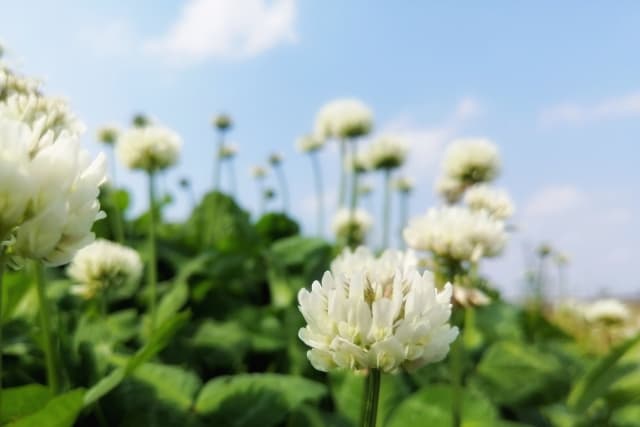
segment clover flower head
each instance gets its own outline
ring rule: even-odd
[[[452,142],[445,155],[443,166],[445,176],[468,185],[491,181],[496,178],[500,170],[500,160],[497,146],[489,140],[484,138],[468,138],[464,139],[459,139]]]
[[[493,188],[485,184],[477,184],[467,189],[463,199],[465,203],[471,210],[484,210],[493,216],[499,219],[507,219],[513,215],[515,209],[510,197],[506,191]]]
[[[370,109],[362,102],[356,99],[338,99],[328,103],[320,109],[316,116],[315,125],[315,132],[319,137],[324,139],[329,138],[341,139],[354,138],[366,135],[370,132],[373,126],[373,115]]]
[[[313,283],[310,290],[302,289],[298,295],[299,308],[307,324],[299,330],[299,338],[311,348],[307,353],[310,363],[321,372],[339,369],[362,370],[376,368],[386,372],[396,372],[401,368],[415,368],[444,359],[459,331],[450,325],[452,287],[448,283],[441,292],[435,289],[432,274],[428,271],[421,274],[411,264],[402,253],[384,254],[378,259],[365,252],[357,251],[342,257],[338,264],[342,264],[338,273],[326,272],[321,280]]]
[[[131,169],[137,169],[152,172],[165,169],[173,165],[177,162],[182,142],[180,136],[171,130],[157,125],[148,125],[143,127],[134,127],[129,129],[122,134],[117,143],[116,148],[117,153],[120,160],[125,166]]]

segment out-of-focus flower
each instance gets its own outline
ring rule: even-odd
[[[345,240],[350,237],[354,241],[359,244],[363,243],[373,224],[373,220],[367,212],[361,209],[356,209],[353,213],[348,209],[340,209],[336,214],[333,220],[332,229],[336,237],[339,239]]]
[[[273,153],[269,155],[268,161],[270,165],[276,167],[280,165],[283,159],[281,155],[278,153]]]
[[[485,293],[480,290],[473,288],[463,287],[465,286],[454,285],[453,288],[452,300],[454,305],[467,308],[468,307],[475,307],[488,305],[491,301],[489,297]]]
[[[359,151],[355,157],[355,164],[353,158],[353,154],[349,153],[344,159],[344,170],[350,172],[354,172],[358,174],[362,174],[368,171],[372,170],[372,166],[370,162],[370,158],[365,151]]]
[[[230,116],[226,114],[220,114],[216,116],[215,116],[212,121],[213,125],[220,131],[225,131],[229,130],[232,126],[233,124],[232,120]]]
[[[405,177],[397,177],[393,182],[393,187],[399,192],[404,194],[408,194],[411,193],[414,187],[414,183],[412,179]]]
[[[236,155],[238,150],[236,145],[232,144],[224,144],[220,149],[220,150],[219,154],[221,159],[228,159],[232,158]]]
[[[150,125],[151,121],[150,120],[145,114],[141,113],[138,113],[133,116],[132,123],[133,127],[138,128],[142,128],[147,126]]]
[[[105,240],[100,239],[78,251],[67,269],[67,273],[71,279],[78,283],[71,288],[72,293],[80,295],[87,299],[92,298],[99,292],[111,287],[119,286],[139,281],[143,267],[139,254],[134,250],[125,246]]]
[[[591,322],[598,322],[608,324],[621,324],[627,322],[631,317],[631,313],[628,307],[618,300],[614,299],[601,299],[588,304],[584,309],[584,314],[586,319]]]
[[[177,162],[182,142],[178,134],[166,128],[153,125],[149,125],[144,127],[135,127],[123,132],[117,143],[116,148],[119,159],[126,166],[131,169],[138,169],[151,172],[168,168]]]
[[[31,132],[26,125],[21,122],[0,118],[0,243],[7,239],[10,232],[24,220],[27,208],[35,188],[31,175],[30,150],[32,142]]]
[[[421,275],[401,253],[385,254],[377,262],[369,253],[357,252],[342,257],[339,274],[325,273],[321,282],[314,282],[310,291],[303,289],[298,294],[299,308],[308,324],[299,331],[299,338],[312,349],[306,353],[312,365],[320,371],[329,371],[335,368],[357,370],[376,368],[386,372],[395,372],[401,368],[415,368],[444,359],[458,334],[457,328],[450,326],[452,288],[448,283],[440,293],[435,289],[432,275],[429,271]],[[349,265],[349,259],[353,259],[353,264]]]
[[[267,170],[265,167],[257,165],[251,168],[251,174],[253,178],[257,179],[261,179],[265,178],[267,174]]]
[[[362,197],[364,197],[368,196],[373,192],[373,188],[370,184],[366,183],[360,183],[358,187],[358,195]]]
[[[191,184],[191,181],[186,177],[181,177],[179,181],[179,186],[184,189],[190,188]]]
[[[380,280],[384,282],[392,281],[399,268],[403,274],[412,269],[416,269],[418,264],[418,260],[414,252],[410,250],[405,252],[394,250],[386,250],[382,255],[378,257],[368,248],[364,246],[359,246],[354,250],[347,248],[343,249],[340,255],[333,260],[330,267],[330,271],[334,277],[348,276],[347,279],[355,272],[363,271],[374,280]]]
[[[480,138],[470,138],[468,139],[460,139],[453,142],[446,152],[443,166],[445,176],[458,181],[467,185],[471,185],[484,182],[488,182],[496,178],[500,170],[500,160],[497,146],[488,139]]]
[[[117,126],[113,125],[107,125],[100,127],[97,131],[97,137],[98,141],[106,145],[114,145],[118,138],[120,132]]]
[[[271,200],[275,198],[276,194],[275,190],[271,188],[268,188],[264,190],[263,195],[266,200]]]
[[[10,97],[14,95],[39,95],[40,82],[38,80],[17,75],[8,68],[0,63],[0,102],[5,102]]]
[[[325,143],[325,139],[312,134],[308,134],[299,138],[296,142],[296,146],[299,151],[305,153],[309,153],[314,152],[319,150],[323,147]]]
[[[436,182],[435,188],[437,193],[441,195],[448,203],[455,203],[460,200],[466,188],[465,184],[457,179],[452,178],[445,176],[441,176]]]
[[[429,251],[440,257],[461,261],[477,261],[483,257],[491,257],[500,253],[505,245],[507,238],[503,222],[491,216],[486,211],[472,211],[466,208],[454,206],[456,207],[443,207],[430,209],[425,216],[413,219],[403,233],[405,240],[410,247],[417,250]]]
[[[505,191],[493,188],[485,184],[479,184],[471,187],[467,190],[464,197],[464,201],[469,208],[473,210],[484,210],[499,219],[506,219],[512,216],[514,212],[514,206],[509,196]]]
[[[399,167],[404,163],[408,149],[408,144],[401,138],[389,135],[378,137],[368,148],[366,154],[368,161],[372,169],[379,170],[384,170],[395,169]]]
[[[373,115],[371,111],[365,104],[358,100],[354,99],[339,99],[328,103],[320,109],[316,116],[315,125],[315,132],[319,137],[324,139],[329,138],[343,139],[344,138],[354,138],[368,134],[371,130],[373,126]]]
[[[94,222],[105,215],[100,210],[98,198],[100,186],[106,181],[106,161],[102,153],[92,160],[89,152],[80,145],[80,140],[68,133],[64,132],[52,143],[46,144],[32,157],[30,176],[35,187],[25,222],[15,231],[15,242],[10,250],[16,259],[27,258],[39,260],[50,266],[59,266],[69,262],[77,250],[92,242],[95,236],[91,231]]]
[[[80,135],[87,129],[84,125],[70,110],[66,102],[60,99],[29,94],[25,95],[19,94],[10,96],[7,100],[5,104],[0,104],[0,114],[6,117],[21,121],[29,126],[32,130],[35,136],[39,137],[44,135],[48,132],[52,132],[55,139],[64,132],[74,135]]]

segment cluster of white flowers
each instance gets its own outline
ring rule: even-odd
[[[120,160],[124,165],[131,169],[138,169],[151,172],[168,168],[177,162],[180,148],[182,144],[180,136],[171,130],[164,127],[153,125],[130,128],[121,135],[116,146],[117,153]]]
[[[496,178],[500,171],[500,160],[497,146],[489,140],[484,138],[468,138],[453,141],[445,154],[443,165],[443,174],[436,183],[436,189],[448,202],[453,203],[459,200],[466,188],[472,185],[491,181]]]
[[[431,272],[419,273],[412,255],[388,251],[377,259],[368,251],[359,249],[354,253],[346,252],[332,264],[332,272],[326,272],[320,282],[313,282],[311,290],[301,289],[298,295],[299,308],[307,323],[299,332],[300,339],[312,349],[306,353],[312,365],[320,371],[328,371],[336,368],[358,370],[377,368],[385,372],[395,372],[401,368],[415,368],[444,359],[459,331],[449,324],[451,313],[451,285],[447,284],[442,291],[436,291]]]
[[[0,157],[2,181],[0,185],[0,205],[2,209],[0,229],[0,240],[6,246],[14,264],[20,264],[24,258],[36,259],[52,266],[67,264],[78,249],[93,241],[94,236],[91,230],[94,222],[103,216],[98,200],[99,188],[105,181],[105,159],[102,154],[92,160],[87,150],[82,148],[76,135],[63,131],[56,137],[51,129],[41,136],[26,124],[0,115]]]
[[[72,134],[78,136],[82,134],[86,129],[84,125],[70,110],[67,103],[61,99],[37,95],[38,94],[16,94],[9,97],[4,104],[0,104],[0,114],[5,117],[14,119],[22,122],[28,125],[37,137],[41,137],[48,133],[52,133],[53,138],[60,136],[63,132]]]
[[[371,170],[372,169],[371,165],[370,160],[365,151],[360,151],[355,154],[355,161],[352,153],[347,154],[343,161],[343,166],[345,171],[350,172],[355,172],[361,174]]]
[[[71,292],[87,299],[93,298],[99,292],[110,287],[122,285],[138,281],[142,273],[143,265],[138,252],[125,246],[105,240],[100,239],[78,251],[67,269],[67,273],[77,284],[72,287]]]
[[[367,160],[366,163],[374,170],[386,170],[398,168],[404,163],[408,150],[408,143],[403,139],[398,137],[386,135],[378,138],[371,144],[365,152]]]
[[[257,166],[252,167],[250,171],[253,178],[257,179],[261,179],[265,178],[267,174],[267,170],[265,167],[257,165]]]
[[[369,133],[373,126],[373,115],[370,109],[365,104],[358,100],[354,99],[338,99],[327,104],[320,109],[316,116],[315,125],[315,134],[324,139],[331,138],[341,139],[348,138],[353,138],[365,135]]]
[[[297,149],[301,152],[306,153],[314,152],[319,150],[323,147],[325,143],[325,139],[312,134],[308,134],[301,137],[296,141],[296,145]]]
[[[430,209],[425,216],[413,219],[403,232],[405,240],[410,247],[418,250],[429,251],[438,256],[449,259],[460,261],[477,261],[481,258],[495,256],[501,252],[506,242],[507,238],[503,222],[491,216],[485,211],[473,211],[463,207],[443,207]]]
[[[350,236],[354,241],[362,243],[365,239],[373,224],[373,219],[367,212],[361,209],[356,209],[353,213],[348,209],[343,208],[336,213],[332,225],[332,229],[335,235],[339,239],[345,239]]]
[[[464,196],[464,202],[471,210],[485,210],[493,216],[499,219],[507,219],[513,215],[514,211],[514,206],[507,192],[506,191],[493,188],[485,184],[479,184],[471,187],[467,190]]]
[[[631,311],[627,306],[618,300],[609,298],[597,300],[585,305],[582,309],[583,314],[588,321],[596,323],[619,324],[625,323],[631,319]]]
[[[452,301],[454,305],[467,308],[468,307],[475,307],[488,305],[491,301],[491,300],[485,293],[478,289],[466,287],[458,285],[453,285]]]

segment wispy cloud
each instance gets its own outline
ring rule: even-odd
[[[578,207],[585,201],[586,197],[584,193],[579,189],[571,185],[554,185],[539,190],[530,197],[526,203],[523,211],[526,217],[533,218],[537,218],[553,216],[566,213],[569,211]]]
[[[545,126],[550,126],[562,124],[582,124],[590,122],[614,119],[634,117],[640,117],[640,92],[635,92],[624,95],[605,99],[593,104],[565,103],[557,105],[544,109],[540,114],[540,123]]]
[[[145,43],[144,48],[147,52],[167,58],[174,64],[191,64],[214,58],[221,59],[234,59],[252,57],[284,43],[290,43],[296,40],[295,24],[296,20],[296,0],[189,0],[184,6],[178,18],[170,27],[166,33]]]

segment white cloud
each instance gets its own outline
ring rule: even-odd
[[[586,198],[583,192],[574,186],[568,185],[557,185],[544,188],[533,194],[525,204],[524,213],[526,217],[546,217],[565,213],[580,206],[580,204],[584,202]]]
[[[605,99],[594,104],[588,105],[583,105],[575,103],[566,103],[553,106],[542,111],[540,115],[540,123],[547,126],[561,124],[581,124],[589,122],[611,119],[634,117],[640,117],[640,92],[634,92],[622,96]]]
[[[170,58],[170,62],[181,64],[190,64],[213,58],[233,59],[251,57],[270,49],[280,44],[295,41],[296,0],[188,0],[177,19],[164,35],[146,42],[144,48],[150,53]]]

